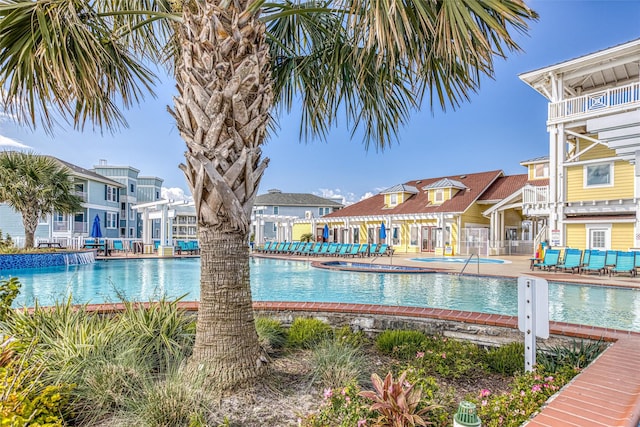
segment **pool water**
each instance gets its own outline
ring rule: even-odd
[[[426,258],[414,258],[410,259],[411,261],[424,262],[433,262],[456,263],[466,263],[469,258],[451,257],[430,257]],[[510,263],[510,261],[500,259],[492,258],[477,258],[473,257],[468,263],[472,265],[477,263],[486,264],[501,264]]]
[[[517,316],[517,279],[436,274],[415,274],[336,271],[314,268],[307,262],[258,258],[252,258],[250,262],[253,299],[257,301],[304,301],[361,303],[442,308]],[[163,296],[174,298],[184,296],[184,300],[197,300],[199,296],[199,258],[184,259],[149,259],[101,261],[88,265],[0,271],[0,279],[16,275],[23,285],[15,306],[33,306],[36,300],[42,305],[51,305],[56,301],[62,301],[71,296],[74,303],[118,302],[120,296],[137,301],[145,301]],[[557,283],[549,282],[549,313],[551,320],[629,330],[640,331],[640,290]]]

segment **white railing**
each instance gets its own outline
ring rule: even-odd
[[[640,102],[640,82],[636,82],[625,86],[605,90],[549,104],[548,109],[548,120],[554,120],[588,114],[601,112],[606,109]]]
[[[523,204],[547,204],[549,201],[549,186],[529,186],[531,185],[523,187],[522,194],[523,200]]]

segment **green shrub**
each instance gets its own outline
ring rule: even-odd
[[[287,343],[287,332],[278,320],[264,317],[257,317],[255,323],[257,332],[261,346],[268,352],[280,349]]]
[[[47,427],[61,427],[65,425],[61,414],[66,410],[72,386],[67,384],[47,385],[41,378],[44,368],[43,364],[31,364],[29,360],[32,352],[28,351],[19,358],[12,360],[0,369],[0,419],[3,426],[20,427],[34,426]]]
[[[298,348],[311,348],[320,342],[332,336],[332,328],[324,322],[314,318],[296,318],[289,329],[288,336],[288,343],[291,347]]]
[[[516,373],[522,373],[524,370],[524,344],[520,342],[513,342],[499,347],[488,350],[485,354],[485,360],[489,369],[493,372],[508,375],[512,375]]]
[[[481,349],[475,344],[439,336],[428,336],[422,344],[422,350],[415,353],[415,361],[417,365],[423,367],[427,372],[436,373],[442,377],[447,378],[459,378],[463,376],[472,377],[483,372],[484,368]]]
[[[478,415],[482,421],[482,425],[488,427],[519,427],[526,421],[554,394],[575,376],[580,371],[572,368],[563,368],[554,373],[550,373],[541,368],[515,377],[510,393],[493,394],[490,390],[482,389],[477,396],[467,398],[476,404],[478,411]]]
[[[353,382],[359,382],[363,375],[366,361],[359,347],[355,347],[334,339],[335,340],[326,340],[317,345],[313,350],[312,354],[314,377],[322,383],[323,387],[328,388],[333,388],[340,387]]]
[[[408,330],[387,330],[378,335],[376,342],[376,346],[383,354],[392,355],[405,359],[412,359],[422,347],[426,339],[426,335],[420,331]]]
[[[553,346],[539,349],[536,354],[536,363],[544,368],[547,372],[553,372],[565,367],[571,367],[581,369],[586,367],[603,352],[607,348],[608,344],[601,340],[596,342],[581,340],[573,340],[570,346],[563,345]]]
[[[334,338],[339,341],[345,344],[348,344],[354,347],[359,347],[368,343],[369,343],[369,339],[366,337],[362,331],[353,332],[349,326],[344,326],[334,330]]]
[[[11,307],[15,299],[19,295],[21,284],[15,276],[5,280],[0,280],[0,321],[4,321],[11,312]]]
[[[3,235],[2,230],[0,230],[0,253],[2,253],[9,252],[14,246],[11,236],[7,234],[5,238]]]

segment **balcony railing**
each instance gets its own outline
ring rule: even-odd
[[[640,102],[640,82],[636,82],[625,86],[605,90],[549,104],[548,109],[548,119],[552,121],[584,115],[596,115],[609,109],[626,105]]]
[[[69,230],[69,222],[65,220],[66,221],[53,221],[53,232],[65,232]],[[74,221],[72,224],[74,234],[75,233],[86,233],[88,230],[88,224],[84,222]]]
[[[549,186],[525,186],[523,189],[523,204],[535,205],[546,204],[549,202]]]
[[[79,197],[80,197],[83,202],[87,202],[87,193],[83,191],[75,191],[74,194]]]

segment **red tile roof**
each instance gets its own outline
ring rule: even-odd
[[[537,179],[529,181],[528,182],[529,185],[536,186],[548,186],[549,184],[549,178],[545,178],[543,179]]]
[[[521,174],[519,175],[513,175],[500,177],[480,196],[479,200],[501,200],[511,195],[526,185],[528,180],[528,174]]]
[[[413,195],[401,204],[391,208],[384,208],[384,195],[381,193],[324,216],[323,218],[354,216],[366,216],[416,214],[423,213],[450,213],[463,212],[479,198],[495,180],[502,176],[503,172],[499,170],[485,172],[424,179],[406,182],[405,185],[413,186],[420,190],[418,194]],[[443,179],[457,180],[467,186],[467,190],[461,190],[450,199],[439,205],[434,205],[428,200],[427,193],[422,188]]]

